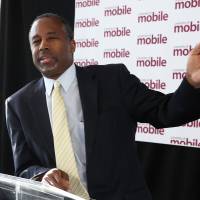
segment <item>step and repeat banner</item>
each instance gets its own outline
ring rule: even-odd
[[[185,74],[187,58],[188,54],[197,42],[200,42],[200,0],[167,0],[163,1],[157,0],[76,0],[75,31],[75,38],[77,46],[75,57],[75,62],[82,67],[93,64],[124,63],[131,73],[139,77],[142,82],[146,84],[149,88],[166,93],[173,92],[179,85]],[[200,148],[200,119],[192,122],[176,128],[160,129],[155,129],[152,125],[139,123],[137,128],[136,141],[142,141]]]

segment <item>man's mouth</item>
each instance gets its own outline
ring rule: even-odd
[[[53,63],[55,59],[53,57],[49,56],[42,56],[39,58],[39,62],[44,65],[45,63],[45,65],[52,64]]]

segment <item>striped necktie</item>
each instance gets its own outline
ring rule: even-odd
[[[85,199],[90,200],[89,195],[87,191],[80,181],[74,153],[72,145],[71,138],[68,126],[67,115],[63,97],[60,93],[60,84],[57,80],[56,82],[55,80],[54,87],[52,94],[52,126],[54,141],[54,147],[56,159],[56,162],[57,168],[62,170],[68,174],[69,175],[70,191],[72,193]]]

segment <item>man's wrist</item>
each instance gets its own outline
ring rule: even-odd
[[[44,173],[38,174],[36,175],[31,178],[31,180],[40,181],[41,183],[43,176],[44,176],[46,172],[42,172]]]

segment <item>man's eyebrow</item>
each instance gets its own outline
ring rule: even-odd
[[[31,38],[32,42],[35,38],[36,39],[40,37],[38,35],[35,35]]]
[[[48,32],[47,35],[57,35],[59,33],[55,32],[51,31],[53,32]]]
[[[47,35],[58,35],[58,33],[54,31],[50,32],[48,32]],[[37,38],[39,38],[39,35],[35,35],[30,39],[33,40]]]

